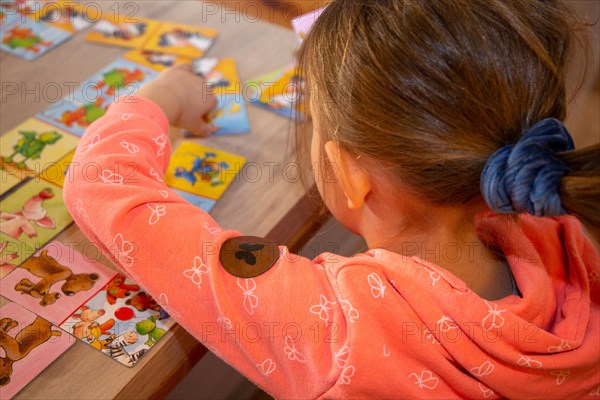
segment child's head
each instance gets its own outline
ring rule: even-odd
[[[300,65],[305,74],[307,95],[320,136],[316,151],[331,140],[359,162],[371,159],[383,169],[371,172],[385,175],[391,187],[401,185],[430,205],[457,206],[481,201],[480,181],[482,172],[491,155],[504,146],[517,143],[526,130],[545,118],[565,119],[567,105],[565,83],[567,66],[573,45],[574,14],[558,0],[385,0],[371,1],[335,0],[321,15],[305,40],[300,53]],[[565,177],[560,190],[569,190]],[[563,203],[568,209],[570,204],[563,195]]]

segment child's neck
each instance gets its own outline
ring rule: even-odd
[[[478,207],[461,207],[459,208],[446,208],[414,214],[409,218],[400,218],[400,221],[394,221],[389,218],[381,219],[364,235],[369,248],[382,248],[406,256],[415,256],[441,266],[464,281],[471,290],[487,300],[497,300],[513,293],[512,277],[508,266],[501,255],[496,253],[481,242],[476,233],[474,217]],[[391,238],[389,232],[397,232]]]

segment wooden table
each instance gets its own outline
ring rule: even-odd
[[[282,243],[291,243],[293,251],[320,225],[312,219],[316,207],[303,200],[304,188],[295,180],[288,160],[294,155],[291,121],[250,105],[248,110],[253,133],[245,136],[214,137],[201,140],[203,144],[247,156],[249,162],[241,172],[239,181],[233,184],[219,201],[211,214],[222,226],[257,236],[267,236]],[[177,324],[134,368],[125,367],[79,341],[17,395],[21,399],[58,399],[152,398],[165,396],[201,358],[207,350]],[[219,38],[208,55],[216,57],[235,57],[242,82],[290,63],[294,44],[293,33],[287,29],[243,17],[232,11],[221,11],[211,4],[194,1],[154,1],[137,3],[136,16],[211,27],[220,30]],[[44,93],[45,89],[58,84],[68,93],[66,82],[81,82],[123,54],[128,50],[86,42],[80,32],[72,39],[34,61],[25,61],[4,53],[0,56],[0,77],[3,82],[14,82],[30,92],[8,97],[0,106],[0,132],[5,132],[49,106],[55,94]],[[78,243],[74,248],[80,248],[89,242],[73,224],[57,237],[57,241]],[[119,4],[123,10],[136,2],[100,2],[105,9]],[[104,258],[105,265],[112,265]]]

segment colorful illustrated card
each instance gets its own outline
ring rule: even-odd
[[[4,169],[0,169],[0,196],[5,194],[21,182],[20,178],[8,172]]]
[[[155,78],[159,73],[154,70],[124,59],[118,59],[108,65],[85,81],[81,83],[75,92],[72,99],[81,104],[94,104],[98,107],[102,107],[107,106],[118,98],[124,95],[131,95],[138,91],[140,86]]]
[[[34,253],[33,248],[1,232],[0,233],[0,280],[4,278],[19,265]],[[5,290],[3,284],[2,285],[2,294]]]
[[[292,26],[294,31],[296,35],[297,40],[302,43],[304,39],[317,19],[325,9],[324,7],[305,14],[298,17],[292,20]]]
[[[191,63],[191,58],[180,56],[176,54],[166,53],[143,49],[135,49],[125,54],[124,58],[147,67],[154,69],[158,71],[162,71],[172,66],[184,63]]]
[[[52,124],[76,136],[81,137],[89,125],[97,119],[103,116],[106,112],[110,103],[102,97],[90,102],[82,103],[77,101],[71,102],[65,99],[59,101],[53,104],[42,112],[36,115],[37,118]]]
[[[72,337],[48,321],[14,303],[7,302],[0,309],[0,348],[2,349],[0,358],[1,370],[0,391],[2,399],[11,399],[32,380],[76,342]]]
[[[241,93],[240,80],[238,74],[235,60],[231,58],[225,58],[221,59],[213,58],[197,58],[192,63],[192,70],[197,74],[205,77],[210,88],[217,94],[226,93]]]
[[[90,252],[89,257],[59,242],[54,241],[49,243],[16,268],[2,280],[3,295],[55,324],[59,325],[69,318],[71,314],[99,292],[115,275],[114,271],[94,260],[98,253],[97,248]]]
[[[128,16],[123,16],[114,17],[114,16],[99,20],[94,26],[92,31],[86,35],[86,40],[101,43],[131,48],[142,48],[161,24],[159,21]]]
[[[219,199],[228,187],[236,178],[237,173],[241,170],[246,161],[244,157],[189,142],[183,142],[172,155],[165,179],[165,183],[170,187],[178,189],[215,200]]]
[[[79,141],[79,138],[65,131],[34,118],[30,118],[0,137],[0,168],[20,178],[31,175],[37,175],[75,149]]]
[[[193,194],[182,190],[176,189],[171,189],[176,193],[182,197],[187,201],[193,205],[203,210],[208,213],[213,209],[216,204],[216,201],[211,199]]]
[[[301,103],[298,103],[300,94],[303,89],[303,81],[298,75],[295,67],[292,66],[287,68],[281,69],[262,76],[248,82],[246,86],[247,99],[252,103],[286,117],[293,118],[299,113],[300,118],[303,114],[303,108]]]
[[[186,57],[195,58],[203,56],[214,43],[218,35],[218,31],[208,28],[204,28],[196,26],[179,24],[168,22],[163,22],[158,30],[155,31],[144,47],[143,49],[161,52],[177,54]]]
[[[76,151],[72,151],[64,157],[51,165],[42,172],[39,176],[43,179],[56,185],[62,188],[64,185],[64,181],[67,174],[75,152]]]
[[[218,103],[216,108],[205,118],[206,122],[210,124],[213,135],[242,134],[251,132],[244,98],[241,94],[217,94],[217,99]]]
[[[31,178],[3,198],[0,204],[0,232],[16,240],[36,249],[43,246],[73,222],[72,218],[62,200],[63,194],[61,188],[43,180]]]
[[[69,0],[61,0],[44,5],[40,11],[35,14],[35,20],[44,22],[54,27],[62,29],[68,32],[73,33],[83,30],[94,24],[99,18],[99,11],[95,6],[91,7],[85,6]]]
[[[127,366],[132,366],[159,341],[174,323],[165,310],[135,282],[121,274],[116,274],[104,288],[72,314],[60,327],[85,343],[106,354],[115,360]]]
[[[0,49],[22,58],[29,60],[35,59],[57,46],[71,37],[70,33],[64,30],[53,27],[44,23],[39,23],[28,20],[26,21],[13,21],[5,26],[0,31]]]

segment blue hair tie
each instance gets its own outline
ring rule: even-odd
[[[507,145],[495,152],[487,162],[481,176],[481,191],[485,200],[492,210],[501,213],[510,213],[524,211],[536,216],[556,216],[567,213],[562,206],[558,190],[562,177],[571,171],[554,153],[574,150],[574,143],[566,128],[559,120],[548,118],[539,122],[526,131],[516,145]]]

